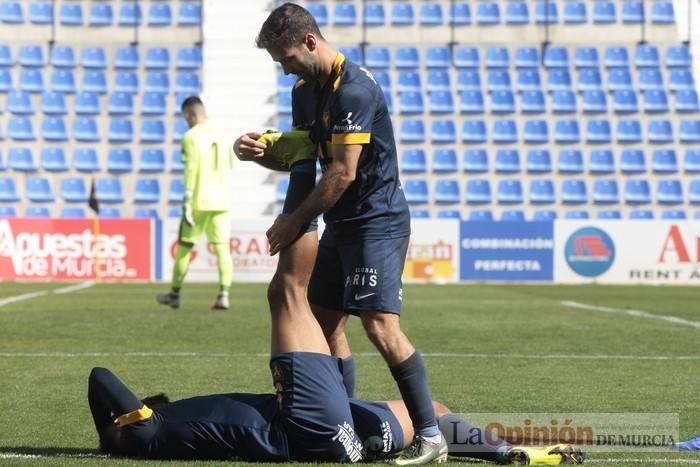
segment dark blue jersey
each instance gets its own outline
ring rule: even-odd
[[[298,81],[292,93],[293,125],[297,128],[308,128],[320,147],[319,160],[323,171],[332,163],[331,144],[362,144],[362,150],[355,179],[338,201],[324,216],[327,227],[331,227],[339,241],[407,236],[411,232],[408,206],[400,183],[396,147],[391,120],[382,91],[370,72],[354,63],[346,61],[342,54],[338,52],[329,81],[322,87],[316,82]]]

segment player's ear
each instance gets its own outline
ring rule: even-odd
[[[311,33],[307,33],[304,38],[304,44],[307,48],[310,51],[314,51],[316,48],[318,40],[315,35]]]

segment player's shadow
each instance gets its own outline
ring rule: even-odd
[[[19,458],[25,457],[29,458],[36,457],[72,457],[79,458],[83,457],[87,458],[102,457],[107,457],[95,449],[56,447],[37,447],[17,446],[15,447],[9,446],[0,447],[0,458],[16,457]]]

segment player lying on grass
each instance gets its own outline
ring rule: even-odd
[[[253,394],[235,393],[194,397],[171,402],[163,394],[140,400],[111,372],[104,368],[94,368],[89,376],[88,399],[100,442],[100,450],[113,455],[157,459],[200,459],[219,460],[236,458],[251,461],[283,461],[296,460],[315,461],[334,460],[357,461],[388,457],[400,453],[414,437],[412,423],[403,401],[373,402],[350,399],[350,406],[355,433],[350,425],[337,427],[336,439],[347,448],[348,455],[344,459],[326,451],[329,446],[316,443],[314,436],[325,427],[311,421],[290,417],[278,394]],[[562,444],[541,448],[512,446],[498,439],[488,441],[483,431],[453,414],[442,404],[433,402],[442,432],[449,444],[449,454],[505,464],[577,464],[583,462],[583,453],[570,445]],[[316,398],[305,392],[298,392],[294,397],[301,399],[312,409],[323,413],[330,401]],[[302,365],[304,359],[296,361]]]

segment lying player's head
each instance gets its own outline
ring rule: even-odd
[[[313,15],[301,6],[290,3],[285,3],[271,12],[261,28],[256,40],[257,47],[267,50],[273,59],[280,64],[286,74],[295,74],[307,81],[314,81],[320,74],[321,68],[317,50],[318,43],[324,40]]]
[[[206,114],[203,102],[198,96],[188,96],[183,102],[181,108],[184,118],[187,122],[190,128],[203,121],[206,119]]]

